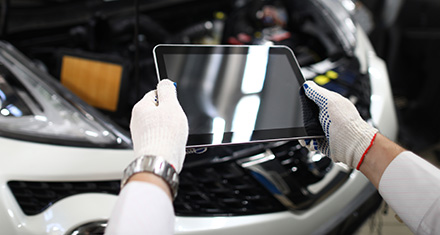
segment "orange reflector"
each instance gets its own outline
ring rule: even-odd
[[[61,83],[71,91],[90,105],[102,109],[113,111],[117,110],[122,73],[123,69],[121,65],[70,56],[63,56],[61,70]]]

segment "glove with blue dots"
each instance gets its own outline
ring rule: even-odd
[[[326,137],[322,139],[300,140],[300,144],[312,151],[317,150],[328,156],[335,162],[342,162],[348,165],[349,167],[358,169],[360,165],[362,158],[371,144],[378,130],[371,126],[362,119],[354,105],[350,101],[339,94],[328,90],[319,86],[315,83],[311,81],[307,81],[304,85],[305,94],[310,99],[316,103],[319,108],[319,119]]]

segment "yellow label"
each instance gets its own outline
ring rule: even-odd
[[[332,79],[337,79],[339,75],[338,74],[338,73],[332,70],[330,70],[326,72],[326,76]]]
[[[321,86],[327,84],[329,81],[330,83],[330,78],[326,77],[328,76],[323,75],[319,75],[314,78],[314,82]]]

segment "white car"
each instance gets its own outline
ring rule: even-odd
[[[2,234],[100,234],[104,232],[108,218],[117,199],[122,171],[134,159],[128,129],[118,123],[118,115],[93,108],[64,87],[50,72],[52,66],[39,57],[36,48],[59,47],[56,43],[42,43],[37,39],[19,37],[26,29],[11,33],[10,42],[0,41],[0,187],[0,226]],[[381,199],[376,190],[362,174],[341,164],[334,164],[326,157],[318,153],[309,152],[295,141],[246,145],[235,145],[209,148],[205,151],[188,153],[180,179],[179,195],[174,203],[176,215],[175,234],[345,234],[355,231],[365,218],[378,208]],[[320,0],[275,1],[269,5],[254,4],[250,1],[215,2],[212,8],[230,4],[210,21],[203,21],[203,33],[191,34],[189,30],[174,34],[168,42],[180,41],[191,43],[207,41],[214,43],[285,44],[292,47],[302,67],[303,76],[350,98],[356,105],[362,116],[393,141],[397,136],[397,121],[386,66],[376,55],[365,32],[352,18],[356,6],[352,1]],[[205,10],[210,7],[197,1],[173,1],[160,5],[152,1],[141,6],[142,13],[165,12],[175,4],[181,9],[203,6]],[[216,39],[216,28],[221,20],[223,39]],[[101,3],[105,13],[106,6],[126,5],[118,1]],[[255,13],[253,21],[247,19],[249,11]],[[169,21],[159,17],[152,17],[164,24]],[[251,27],[255,34],[245,31]],[[12,27],[15,17],[11,12]]]

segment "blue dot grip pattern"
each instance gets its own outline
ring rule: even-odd
[[[331,123],[332,122],[329,115],[328,110],[328,99],[314,90],[306,84],[305,83],[304,87],[308,97],[318,105],[320,111],[319,114],[319,119],[327,140],[328,141],[320,141],[314,140],[313,142],[313,146],[315,150],[320,150],[320,151],[328,156],[330,155],[329,146],[330,146],[329,139],[329,131]]]

